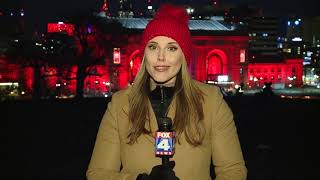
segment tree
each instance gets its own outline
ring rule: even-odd
[[[21,68],[32,67],[33,71],[33,80],[32,95],[33,99],[39,99],[43,95],[41,91],[44,87],[42,85],[43,79],[49,76],[56,76],[64,78],[68,78],[62,75],[63,70],[71,65],[75,62],[76,52],[75,42],[73,38],[63,33],[50,33],[45,36],[40,38],[38,37],[31,37],[23,36],[19,38],[17,37],[13,40],[6,55],[10,58],[10,63],[19,64]],[[61,70],[58,70],[54,73],[48,73],[48,69],[49,65]]]
[[[33,67],[34,71],[33,81],[32,96],[35,99],[39,99],[40,97],[41,77],[41,73],[40,69],[44,64],[44,62],[41,56],[41,51],[40,49],[36,47],[36,38],[29,38],[23,35],[21,36],[17,35],[19,36],[14,37],[11,42],[7,51],[6,54],[10,60],[10,63],[19,64],[22,68],[27,67]]]
[[[88,75],[95,75],[99,76],[101,74],[92,73],[92,68],[89,68],[95,65],[103,62],[104,58],[104,54],[99,53],[94,54],[94,49],[98,47],[98,52],[101,46],[97,40],[98,39],[95,26],[95,20],[93,16],[79,16],[74,18],[75,24],[75,31],[74,36],[77,41],[78,51],[78,55],[76,63],[77,67],[77,71],[76,75],[77,81],[76,94],[76,98],[83,98],[84,92],[84,81]],[[94,44],[97,46],[90,46]]]
[[[104,60],[107,59],[110,61],[112,60],[113,50],[114,47],[122,47],[127,43],[127,39],[124,35],[126,34],[125,30],[119,22],[115,20],[108,20],[104,19],[102,20],[97,17],[93,16],[81,16],[75,19],[76,28],[75,36],[78,41],[79,53],[77,64],[78,69],[77,74],[77,98],[83,98],[84,80],[89,75],[95,75],[100,76],[100,74],[92,74],[91,67],[92,67],[98,64],[105,63]],[[110,75],[114,74],[112,64],[114,63],[108,62]],[[90,28],[90,32],[88,31]]]

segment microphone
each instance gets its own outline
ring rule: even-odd
[[[162,117],[158,119],[159,127],[158,131],[156,132],[155,143],[155,153],[157,157],[161,157],[162,159],[162,165],[169,167],[169,158],[173,156],[175,152],[174,153],[175,147],[174,145],[175,141],[175,133],[172,129],[172,121],[170,118],[166,117]]]

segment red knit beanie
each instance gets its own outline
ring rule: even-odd
[[[168,4],[163,4],[157,12],[155,16],[147,25],[143,33],[142,37],[141,52],[144,53],[144,50],[148,42],[153,38],[157,36],[165,36],[174,39],[178,43],[181,48],[188,65],[190,62],[192,51],[192,47],[191,37],[188,24],[189,18],[188,14],[184,8],[175,6]]]

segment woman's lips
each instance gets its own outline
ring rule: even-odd
[[[169,66],[154,66],[154,69],[159,72],[163,72],[168,70],[169,68]]]

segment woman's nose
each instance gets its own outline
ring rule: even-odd
[[[165,50],[164,49],[160,49],[158,52],[158,60],[160,61],[164,61],[165,59]]]

